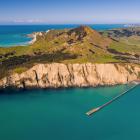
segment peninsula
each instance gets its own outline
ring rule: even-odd
[[[140,27],[134,28],[115,29],[111,30],[98,32],[94,30],[87,26],[82,26],[73,29],[51,30],[47,32],[34,33],[30,36],[36,37],[29,46],[21,46],[6,48],[0,48],[0,89],[11,88],[47,88],[70,87],[91,87],[108,85],[125,84],[132,81],[140,79]]]

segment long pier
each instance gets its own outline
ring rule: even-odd
[[[139,85],[137,82],[137,84],[133,86],[124,92],[117,96],[113,98],[113,99],[106,103],[101,106],[98,107],[91,110],[86,113],[86,115],[90,116],[91,115],[97,112],[105,107],[113,102],[118,99],[125,94],[137,87]]]

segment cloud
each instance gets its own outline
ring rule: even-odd
[[[18,20],[14,20],[13,23],[42,23],[46,21],[35,19],[26,20],[20,19],[16,19]]]

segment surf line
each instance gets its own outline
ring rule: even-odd
[[[87,112],[86,115],[90,116],[99,111],[113,102],[120,98],[120,97],[124,95],[138,86],[140,83],[136,83],[136,84],[127,90],[115,97],[113,99],[106,103],[102,105]]]

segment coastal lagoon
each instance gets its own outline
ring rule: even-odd
[[[90,117],[85,115],[86,112],[93,108],[101,105],[108,101],[117,95],[128,89],[132,85],[122,85],[118,86],[108,87],[86,88],[80,88],[58,89],[39,90],[17,91],[11,91],[1,92],[0,97],[0,140],[39,140],[90,140],[88,139],[97,140],[120,140],[124,139],[129,140],[139,140],[140,138],[139,132],[140,128],[140,120],[139,122],[140,114],[139,110],[140,102],[139,103],[140,96],[139,92],[140,90],[140,86],[137,87],[123,96],[122,97]]]

